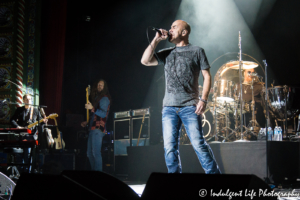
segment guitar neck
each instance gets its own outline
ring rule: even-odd
[[[43,119],[40,120],[31,124],[27,126],[27,128],[31,128],[39,123],[42,123],[43,121]],[[46,117],[46,119],[49,119],[49,117]]]
[[[87,102],[86,100],[87,104],[89,101],[89,95],[87,90],[86,94],[86,98]],[[89,110],[87,108],[87,122],[89,122]]]

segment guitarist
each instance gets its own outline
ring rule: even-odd
[[[18,107],[16,110],[10,121],[12,127],[15,128],[23,129],[27,128],[28,125],[33,123],[37,121],[39,115],[39,119],[43,119],[43,118],[37,108],[35,108],[27,104],[32,104],[32,98],[29,94],[25,94],[23,97],[23,101],[25,105],[26,106]],[[23,158],[25,163],[29,163],[29,158],[28,156],[29,152],[28,148],[24,148],[23,151]],[[32,131],[32,135],[28,136],[25,136],[24,139],[29,140],[34,140],[33,136],[37,131],[37,126],[32,126],[34,127],[30,128]],[[47,119],[42,120],[46,123]]]
[[[87,156],[89,159],[91,166],[91,170],[96,171],[102,171],[102,158],[101,154],[102,140],[105,134],[106,123],[111,103],[111,99],[106,81],[101,79],[95,83],[92,88],[91,93],[91,102],[86,103],[84,108],[91,110],[90,118],[89,122],[85,121],[81,123],[81,126],[84,127],[89,124],[89,132],[87,150]]]

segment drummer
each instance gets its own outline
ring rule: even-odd
[[[255,73],[254,68],[250,69],[245,69],[244,72],[244,80],[242,86],[243,95],[243,100],[245,100],[247,102],[251,102],[252,100],[252,88],[251,90],[252,80],[253,82],[253,89],[254,101],[257,102],[261,102],[261,96],[260,94],[262,90],[263,85],[259,82],[257,81],[260,81],[256,79],[258,79],[257,76],[253,76],[253,73]],[[239,85],[238,83],[238,93],[240,92]]]
[[[244,80],[242,84],[242,90],[243,94],[242,95],[243,100],[251,105],[252,99],[252,83],[253,85],[253,94],[255,103],[256,119],[256,120],[262,128],[263,127],[265,126],[265,119],[263,111],[262,102],[261,92],[263,87],[263,84],[259,81],[257,76],[253,75],[255,72],[254,68],[250,69],[245,69],[244,72]],[[251,113],[246,113],[245,115],[246,121],[247,126],[249,122],[250,121],[252,116]],[[237,94],[240,94],[240,86],[241,85],[237,84]]]

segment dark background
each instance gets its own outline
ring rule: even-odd
[[[161,119],[160,115],[164,90],[164,80],[159,78],[163,74],[162,66],[148,67],[141,65],[140,60],[143,53],[148,44],[146,30],[148,26],[163,27],[168,29],[174,20],[181,0],[147,0],[107,1],[101,5],[99,1],[87,0],[83,1],[73,0],[67,2],[67,11],[65,45],[65,51],[61,108],[61,124],[66,125],[66,114],[80,114],[85,117],[85,88],[101,77],[107,81],[112,98],[111,112],[108,124],[108,131],[113,130],[113,112],[142,108],[151,106],[152,114],[151,131],[152,143],[157,143],[161,135]],[[262,20],[258,17],[254,24],[250,28],[274,75],[268,82],[270,84],[276,77],[275,85],[299,85],[300,41],[300,16],[299,12],[300,2],[291,0],[277,0],[271,10]],[[42,7],[42,37],[47,29],[43,21],[49,21],[56,11],[49,12],[49,8],[45,2]],[[250,26],[247,16],[249,15],[247,8],[240,1],[234,0],[246,22]],[[269,2],[264,0],[257,16],[265,15],[264,5]],[[154,33],[150,30],[149,35],[150,41],[153,37]],[[85,21],[87,15],[91,17],[90,22]],[[210,62],[216,59],[207,55]],[[157,49],[164,48],[163,44],[160,44]],[[161,74],[155,74],[156,68]],[[151,92],[147,94],[151,85]]]

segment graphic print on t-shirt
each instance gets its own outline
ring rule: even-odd
[[[193,60],[193,53],[195,53],[190,51],[187,51],[183,52],[173,52],[167,57],[166,61],[165,70],[167,82],[167,92],[175,94],[176,93],[182,93],[186,92],[190,93],[192,91],[191,82],[193,75],[191,68]]]

